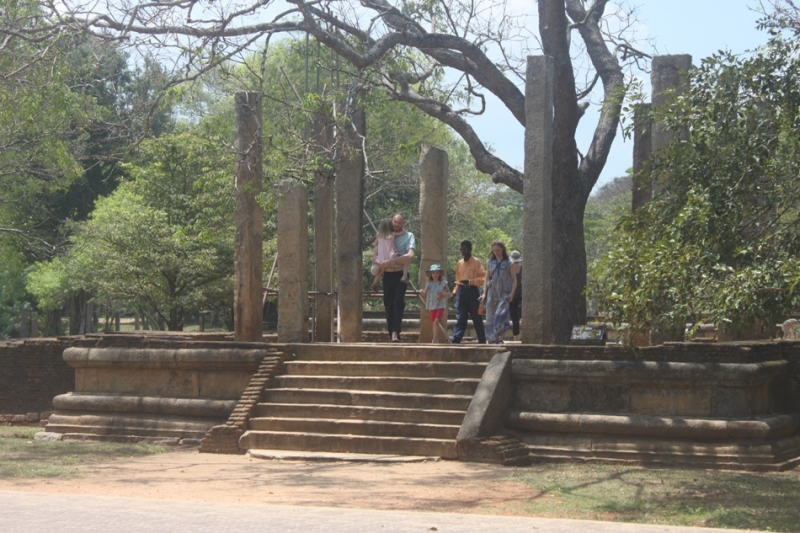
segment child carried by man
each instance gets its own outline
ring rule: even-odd
[[[394,230],[391,219],[383,219],[379,224],[376,238],[372,245],[375,247],[372,258],[372,265],[370,270],[374,277],[371,287],[373,292],[378,292],[378,282],[383,273],[382,263],[399,256],[394,241]],[[409,283],[408,274],[408,264],[403,264],[403,275],[400,281],[407,285]]]

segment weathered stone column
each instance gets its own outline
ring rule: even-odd
[[[524,228],[524,254],[526,266],[526,275],[522,277],[523,287],[522,313],[524,324],[521,330],[522,343],[550,344],[554,342],[552,273],[553,257],[553,199],[552,190],[553,168],[552,158],[553,144],[553,97],[554,75],[552,58],[545,56],[529,56],[527,64],[525,103],[526,123],[524,151]]]
[[[338,322],[339,338],[341,342],[362,342],[363,294],[362,224],[363,218],[364,192],[363,181],[365,169],[362,148],[362,141],[366,128],[365,112],[358,110],[351,115],[352,127],[348,127],[344,133],[346,146],[338,163],[338,170],[335,182],[337,206],[336,222],[338,293]]]
[[[652,199],[652,185],[649,173],[645,177],[642,173],[646,168],[646,164],[652,152],[652,127],[650,119],[651,104],[639,104],[634,111],[633,154],[632,209],[634,211],[648,202]]]
[[[262,133],[261,94],[254,92],[240,91],[235,93],[235,163],[234,167],[235,185],[235,217],[236,223],[234,261],[235,270],[234,299],[234,339],[239,342],[262,341],[262,209],[255,200],[262,189]]]
[[[334,338],[334,246],[334,177],[328,172],[320,171],[314,173],[314,287],[316,292],[325,294],[316,294],[314,298],[315,305],[314,338],[315,342],[332,342]],[[332,129],[325,116],[317,115],[314,121],[314,135],[315,143],[320,149],[324,147],[329,148],[332,144],[331,133]]]
[[[308,305],[308,197],[306,188],[299,183],[284,178],[279,184],[277,239],[278,251],[278,343],[304,343],[309,342]]]
[[[447,188],[449,172],[448,154],[443,150],[430,146],[422,148],[420,159],[420,212],[421,226],[420,230],[421,258],[418,288],[423,288],[427,281],[427,270],[433,264],[438,263],[447,272]],[[429,343],[432,339],[432,324],[423,304],[421,313],[419,343]],[[441,343],[447,343],[446,334],[440,331]]]
[[[673,100],[687,89],[687,75],[692,65],[692,55],[682,54],[684,55],[675,55],[655,56],[652,62],[651,83],[653,116],[654,120],[652,126],[652,154],[665,147],[672,141],[673,133],[668,131],[659,120],[659,116]],[[662,176],[653,182],[653,194],[658,193],[669,176]]]

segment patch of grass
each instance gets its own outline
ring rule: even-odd
[[[96,463],[120,457],[134,457],[166,452],[165,448],[142,443],[129,444],[125,443],[62,441],[40,441],[33,438],[35,433],[42,430],[37,427],[13,426],[0,426],[0,479],[18,478],[73,477],[83,475],[91,471],[91,466]]]
[[[800,474],[795,471],[784,473],[755,473],[626,467],[607,465],[547,464],[519,470],[504,481],[520,481],[528,485],[533,492],[529,501],[523,505],[526,512],[540,516],[688,526],[698,526],[796,532],[800,529]]]

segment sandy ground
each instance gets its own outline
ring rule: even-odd
[[[202,501],[233,503],[263,503],[380,509],[518,515],[524,514],[522,503],[541,496],[521,482],[500,480],[513,474],[515,469],[501,466],[443,461],[396,464],[288,461],[256,459],[235,455],[201,454],[193,450],[183,450],[137,458],[118,459],[82,466],[80,476],[67,478],[16,480],[0,480],[0,490]]]

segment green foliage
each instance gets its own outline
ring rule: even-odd
[[[800,169],[800,64],[798,43],[774,36],[766,47],[747,59],[722,52],[705,60],[691,75],[691,91],[677,99],[674,107],[659,117],[676,136],[670,146],[653,157],[647,176],[660,181],[664,189],[652,202],[623,220],[607,255],[595,264],[591,293],[616,322],[631,322],[643,327],[672,328],[705,313],[712,322],[732,321],[740,331],[782,320],[799,308],[800,298],[796,283],[800,280],[800,183],[796,178]]]
[[[34,434],[41,431],[40,427],[8,426],[0,428],[0,479],[22,479],[79,477],[94,471],[93,465],[114,458],[125,458],[138,457],[167,452],[165,448],[143,443],[80,442],[70,441],[54,441],[34,440]]]
[[[13,247],[9,238],[0,235],[0,338],[8,338],[14,330],[14,322],[22,312],[29,310],[29,305],[24,301],[25,295],[25,261],[21,254]]]
[[[228,301],[232,296],[233,204],[230,179],[232,156],[225,151],[220,139],[201,139],[186,133],[143,142],[137,163],[126,165],[131,178],[123,183],[112,195],[99,201],[89,221],[74,225],[73,245],[66,257],[36,268],[29,278],[29,289],[45,304],[57,302],[67,292],[80,288],[93,291],[100,300],[109,299],[123,302],[156,319],[158,324],[171,330],[180,330],[188,313],[216,301]]]

